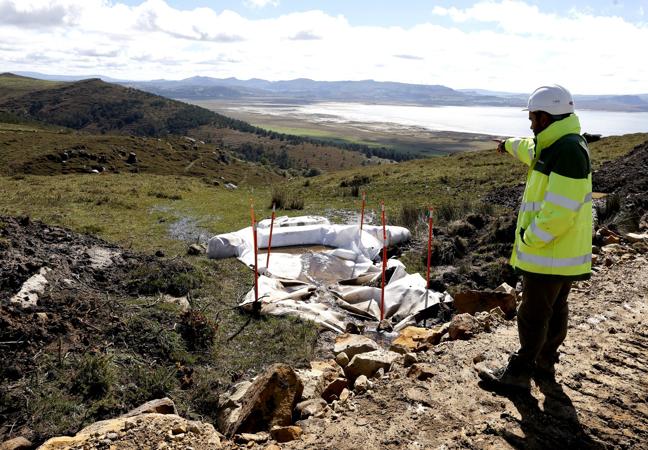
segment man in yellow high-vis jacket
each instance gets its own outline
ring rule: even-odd
[[[482,370],[478,373],[487,388],[530,388],[530,377],[554,378],[559,347],[567,335],[568,309],[567,299],[572,281],[587,279],[591,273],[592,214],[591,209],[591,167],[588,146],[583,137],[571,94],[563,86],[553,85],[539,87],[530,97],[528,103],[529,118],[535,138],[513,138],[499,143],[498,151],[507,152],[529,166],[526,185],[518,217],[514,247],[510,263],[523,277],[523,296],[518,311],[519,350],[511,356],[507,365],[496,370]]]

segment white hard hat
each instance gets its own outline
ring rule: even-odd
[[[540,111],[544,111],[552,115],[560,115],[574,112],[574,103],[571,93],[565,88],[556,84],[557,85],[543,86],[536,89],[530,96],[528,100],[527,110],[531,112]]]

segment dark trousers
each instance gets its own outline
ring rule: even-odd
[[[546,367],[554,364],[557,360],[558,354],[557,350],[564,340],[567,334],[568,320],[568,309],[567,298],[571,288],[572,281],[547,281],[541,278],[524,275],[523,280],[523,297],[517,312],[520,347],[517,353],[519,360],[532,366],[536,364]]]

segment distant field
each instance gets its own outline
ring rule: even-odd
[[[243,108],[251,105],[241,104],[239,109],[236,104],[216,100],[202,101],[191,100],[190,102],[222,114],[246,121],[262,128],[279,132],[328,140],[343,143],[356,143],[371,146],[392,148],[401,152],[419,157],[437,156],[467,151],[482,150],[492,147],[491,136],[452,132],[437,132],[418,127],[401,126],[386,123],[382,124],[371,123],[315,121],[308,117],[295,117],[253,112]]]

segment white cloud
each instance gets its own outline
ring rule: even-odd
[[[252,8],[263,8],[269,5],[272,6],[278,6],[279,2],[279,0],[244,0],[245,5]]]
[[[371,79],[525,92],[547,82],[559,82],[577,93],[629,93],[648,92],[648,62],[640,56],[639,47],[648,40],[648,24],[634,24],[617,17],[604,17],[576,10],[563,17],[543,12],[535,6],[512,0],[479,2],[466,9],[435,7],[433,12],[444,19],[436,23],[422,23],[411,28],[351,25],[344,16],[334,16],[318,10],[286,14],[275,18],[252,20],[228,10],[219,11],[209,8],[177,10],[162,0],[147,0],[136,6],[102,0],[0,0],[0,21],[0,66],[3,70],[34,70],[48,73],[77,74],[97,73],[124,79],[182,78],[197,75],[220,77],[283,79],[305,77],[322,80]]]

